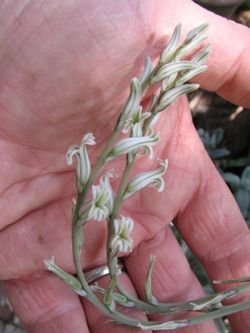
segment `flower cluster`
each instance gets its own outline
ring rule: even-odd
[[[146,187],[154,187],[160,192],[164,191],[165,184],[164,177],[168,167],[168,161],[165,156],[159,162],[159,166],[155,169],[142,172],[130,179],[130,173],[139,156],[143,158],[153,157],[153,148],[160,140],[160,134],[155,132],[152,125],[157,116],[180,96],[196,90],[200,85],[187,82],[192,78],[206,69],[205,62],[209,52],[208,46],[200,47],[200,43],[204,40],[207,25],[203,24],[188,33],[183,43],[180,43],[181,25],[176,27],[167,45],[161,54],[155,67],[151,59],[147,56],[142,74],[137,78],[133,78],[130,85],[130,92],[108,142],[99,157],[95,166],[91,168],[87,147],[95,144],[95,139],[92,133],[86,134],[79,145],[71,146],[68,150],[66,157],[70,166],[76,158],[76,175],[77,195],[72,207],[72,243],[74,263],[77,273],[76,277],[64,271],[56,265],[54,259],[45,261],[46,268],[64,281],[77,293],[86,298],[114,320],[130,326],[144,329],[155,330],[175,329],[206,320],[230,314],[238,310],[243,310],[250,307],[250,303],[242,303],[235,307],[229,306],[222,307],[221,302],[227,298],[231,297],[244,290],[250,289],[250,285],[236,287],[230,291],[208,296],[200,299],[174,305],[159,303],[153,295],[151,279],[155,257],[151,257],[145,281],[145,298],[139,300],[123,289],[119,282],[118,276],[120,272],[118,261],[118,255],[129,254],[133,248],[132,234],[134,223],[132,219],[120,214],[122,203]],[[92,221],[107,221],[107,239],[106,254],[110,277],[110,281],[105,290],[98,286],[90,286],[82,270],[81,249],[84,244],[84,238],[85,224]],[[198,311],[198,315],[180,320],[175,320],[164,322],[137,320],[119,312],[116,307],[116,303],[126,306],[131,306],[147,313],[167,313],[191,311]],[[117,158],[124,162],[118,187],[115,192],[109,182],[113,175],[109,172],[99,177],[103,165]],[[147,91],[151,92],[154,88],[151,104],[145,109],[142,102],[143,97]],[[100,293],[103,297],[97,297],[96,293]],[[99,182],[95,183],[98,176]]]

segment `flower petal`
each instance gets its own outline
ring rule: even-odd
[[[85,134],[81,142],[81,145],[94,145],[96,144],[94,135],[92,134],[94,133],[88,133],[86,134]]]
[[[114,222],[114,235],[113,235],[110,243],[110,247],[114,253],[118,251],[119,252],[128,252],[132,250],[133,244],[133,240],[130,236],[131,231],[132,232],[134,224],[133,220],[128,217],[121,216],[119,219],[115,219]]]
[[[125,191],[124,190],[123,198],[126,199],[130,197],[142,189],[148,186],[153,185],[157,187],[159,191],[163,191],[165,182],[164,184],[163,176],[165,173],[167,169],[168,165],[168,160],[160,160],[159,163],[160,164],[159,168],[158,168],[154,170],[144,172],[136,176],[133,180],[129,182]]]
[[[107,160],[111,160],[117,156],[122,154],[126,154],[130,152],[132,152],[138,149],[139,148],[144,148],[142,149],[148,148],[155,144],[155,143],[159,141],[159,134],[155,133],[152,134],[147,136],[141,137],[136,137],[126,138],[121,140],[117,142],[110,152],[107,158]]]
[[[89,178],[91,172],[91,168],[89,159],[86,147],[86,145],[94,145],[95,143],[95,139],[92,133],[87,133],[83,138],[81,142],[80,146],[74,145],[69,148],[66,155],[67,162],[70,166],[73,162],[73,157],[75,156],[77,161],[76,170],[77,187],[79,192],[81,192],[82,191],[84,186],[87,182]]]
[[[79,146],[75,145],[73,145],[69,147],[67,152],[66,155],[67,164],[70,165],[72,165],[73,161],[73,158],[75,154],[78,154],[79,150]]]
[[[190,61],[177,61],[161,66],[160,68],[154,76],[152,80],[150,81],[153,83],[164,80],[179,72],[187,70],[196,69],[200,65]]]
[[[140,83],[142,87],[143,87],[145,83],[146,83],[150,76],[152,72],[153,68],[153,64],[151,58],[148,56],[145,61],[144,68],[143,72],[139,78]]]

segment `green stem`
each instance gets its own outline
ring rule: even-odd
[[[135,159],[134,155],[130,161],[128,155],[126,164],[121,180],[120,184],[118,188],[116,197],[114,201],[114,206],[112,214],[109,220],[108,227],[107,251],[107,261],[109,268],[111,278],[115,274],[117,265],[118,265],[118,257],[113,255],[112,248],[111,250],[110,243],[111,239],[114,233],[114,221],[117,217],[118,219],[120,209],[123,199],[123,194],[126,188],[128,180],[129,175]]]
[[[135,304],[135,307],[149,314],[156,313],[166,314],[167,313],[175,313],[185,311],[195,311],[202,312],[211,311],[210,308],[215,306],[222,302],[239,294],[245,291],[250,290],[250,283],[245,284],[240,286],[229,289],[219,293],[214,293],[210,295],[197,299],[191,300],[187,302],[167,303],[161,303],[154,305],[147,303],[132,296],[125,291],[118,283],[118,289],[123,296],[129,301]]]
[[[246,310],[250,308],[250,302],[247,302],[234,305],[226,306],[221,309],[208,313],[197,316],[190,319],[179,320],[166,322],[153,322],[142,320],[138,320],[124,315],[119,312],[115,311],[111,312],[108,308],[105,307],[94,293],[88,284],[82,271],[79,249],[77,242],[76,242],[73,250],[74,260],[75,266],[77,271],[77,275],[83,287],[87,294],[87,299],[105,314],[114,320],[126,325],[134,327],[141,327],[145,329],[152,330],[177,329],[175,328],[183,327],[199,323],[205,320],[210,320],[222,317],[222,316],[232,314],[241,311]],[[75,235],[74,236],[76,240],[79,232],[75,227],[74,231]]]
[[[124,315],[116,311],[112,312],[102,303],[94,293],[86,280],[83,272],[80,258],[79,245],[77,241],[78,237],[78,232],[79,232],[78,228],[74,227],[73,228],[72,232],[73,234],[73,255],[77,276],[82,285],[83,288],[87,294],[86,298],[100,310],[105,314],[114,320],[129,326],[138,327],[141,323],[141,322],[137,320]]]
[[[180,320],[175,320],[162,323],[153,323],[148,322],[146,326],[143,325],[139,326],[143,329],[159,330],[172,330],[189,326],[204,322],[204,321],[217,319],[226,316],[236,313],[240,311],[244,311],[250,309],[250,301],[246,302],[243,302],[238,304],[226,306],[218,310],[208,313],[199,315],[191,318]]]

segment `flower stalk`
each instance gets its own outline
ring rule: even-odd
[[[199,88],[198,84],[187,82],[207,68],[204,64],[208,56],[209,48],[200,44],[206,37],[207,24],[203,24],[189,32],[181,44],[181,27],[180,23],[175,29],[167,45],[161,54],[155,67],[149,56],[145,62],[144,69],[140,77],[131,79],[129,96],[122,109],[110,138],[96,162],[95,166],[91,168],[88,146],[95,145],[95,139],[92,133],[86,134],[79,145],[70,146],[66,156],[69,165],[73,164],[73,158],[76,158],[76,181],[77,195],[72,205],[72,249],[76,273],[76,277],[66,272],[55,264],[54,259],[45,261],[46,268],[55,274],[80,296],[87,299],[105,314],[118,323],[147,330],[173,330],[217,318],[250,308],[250,302],[243,302],[232,305],[223,306],[221,302],[246,290],[250,290],[249,278],[238,278],[237,283],[247,282],[242,285],[198,299],[172,304],[162,303],[154,297],[152,280],[155,257],[151,257],[147,274],[145,278],[145,300],[137,298],[127,293],[119,283],[120,268],[118,262],[118,255],[128,255],[133,249],[133,230],[137,223],[131,217],[121,215],[121,205],[146,187],[154,187],[160,192],[164,191],[165,183],[164,178],[168,165],[167,157],[163,156],[159,163],[159,167],[152,170],[146,170],[136,175],[131,178],[131,172],[139,157],[149,161],[147,165],[153,162],[147,158],[152,158],[154,146],[159,142],[160,136],[153,128],[153,120],[174,101],[181,96]],[[110,277],[108,285],[105,289],[98,286],[89,284],[82,269],[81,256],[81,250],[84,245],[84,235],[86,222],[91,224],[93,220],[107,224],[106,254]],[[184,319],[160,322],[154,321],[138,320],[123,314],[117,310],[117,304],[136,308],[148,313],[182,313]],[[115,193],[112,187],[112,176],[110,172],[101,175],[102,167],[118,157],[125,164],[120,177],[120,183]],[[150,107],[146,111],[141,100],[148,90],[155,89]],[[185,316],[185,312],[198,312],[195,316]],[[232,283],[236,280],[218,281],[216,283]]]

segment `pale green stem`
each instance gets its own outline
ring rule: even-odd
[[[187,302],[169,303],[160,303],[156,305],[149,304],[130,295],[118,284],[118,289],[120,290],[121,294],[125,296],[127,300],[135,304],[137,308],[142,310],[147,313],[171,313],[185,311],[202,311],[200,312],[210,311],[210,307],[215,306],[227,299],[231,298],[245,291],[250,290],[250,283],[229,289],[225,291],[218,293],[214,293],[210,295],[197,299],[191,300]],[[194,309],[200,307],[200,310],[196,310]]]
[[[86,280],[83,272],[80,258],[79,245],[77,241],[78,237],[78,228],[74,227],[76,228],[73,228],[73,240],[74,238],[73,247],[73,252],[74,262],[77,274],[77,276],[81,283],[83,288],[86,292],[87,294],[86,298],[100,310],[105,314],[114,320],[119,322],[130,326],[137,327],[141,322],[137,320],[124,315],[118,312],[111,312],[98,298],[93,292],[91,288]]]
[[[125,168],[123,174],[121,178],[121,182],[117,191],[117,193],[116,197],[114,201],[114,208],[111,216],[108,223],[108,230],[107,251],[107,260],[111,277],[115,274],[115,267],[117,266],[118,262],[118,257],[113,255],[112,250],[110,247],[110,240],[114,233],[114,221],[119,215],[120,207],[122,203],[123,199],[123,194],[125,190],[127,185],[128,179],[135,158],[135,154],[131,161],[130,162],[128,156]]]
[[[236,313],[240,311],[244,311],[250,309],[250,301],[246,302],[243,302],[239,304],[230,305],[222,307],[222,308],[208,313],[193,317],[189,319],[186,319],[186,326],[191,325],[197,324],[205,321],[206,320],[212,320],[226,316]],[[179,320],[175,321],[178,322],[178,321]]]

